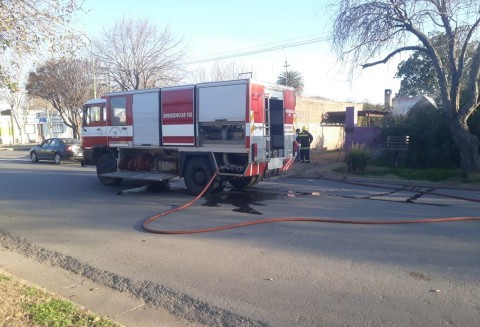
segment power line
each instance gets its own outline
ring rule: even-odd
[[[219,60],[250,55],[255,54],[273,51],[281,49],[301,46],[316,43],[323,42],[329,39],[326,37],[317,37],[309,39],[290,43],[282,44],[274,46],[264,48],[260,48],[255,50],[243,51],[235,53],[233,52],[222,53],[210,56],[211,57],[202,57],[186,62],[186,64],[193,64]]]

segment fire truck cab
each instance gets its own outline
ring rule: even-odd
[[[184,178],[185,185],[191,193],[198,194],[203,190],[214,173],[219,173],[209,192],[220,192],[228,182],[237,189],[257,184],[269,170],[282,171],[289,169],[293,162],[295,136],[293,123],[295,111],[295,90],[289,87],[259,82],[249,79],[236,80],[121,92],[106,94],[103,98],[91,100],[85,103],[83,115],[82,144],[84,151],[84,165],[95,165],[100,182],[106,185],[118,185],[124,178],[164,182],[176,177]]]

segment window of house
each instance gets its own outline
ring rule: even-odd
[[[63,133],[64,131],[63,124],[53,124],[52,127],[52,132],[57,133]]]

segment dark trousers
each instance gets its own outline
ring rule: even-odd
[[[301,148],[300,151],[300,160],[303,161],[310,161],[310,149],[308,148]]]

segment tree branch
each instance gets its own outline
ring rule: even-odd
[[[389,61],[392,57],[401,52],[408,51],[419,51],[427,53],[427,51],[425,48],[418,46],[406,46],[408,47],[403,47],[395,50],[388,55],[383,59],[378,61],[361,65],[363,69],[374,66],[380,64],[384,64]]]

